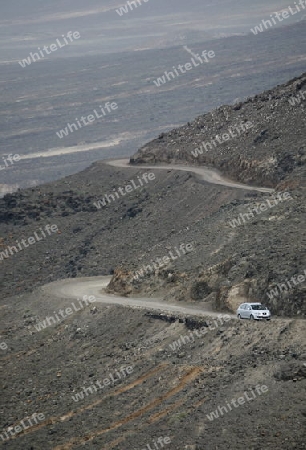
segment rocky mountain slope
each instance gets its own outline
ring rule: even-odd
[[[251,323],[247,321],[187,318],[159,315],[117,306],[107,306],[96,303],[75,313],[62,322],[37,332],[35,325],[54,311],[70,306],[70,300],[55,298],[39,287],[31,293],[11,298],[6,302],[1,314],[5,328],[1,338],[9,345],[6,351],[1,350],[2,409],[0,419],[1,430],[6,430],[34,412],[44,414],[44,420],[14,437],[5,440],[2,445],[7,450],[31,449],[62,450],[97,449],[110,450],[143,449],[160,437],[167,436],[172,440],[168,450],[238,449],[263,450],[305,450],[305,434],[306,412],[304,395],[306,384],[305,320],[280,319],[267,323]],[[123,367],[132,367],[132,372],[121,380],[116,373]],[[102,382],[112,374],[116,382],[104,386]],[[224,409],[214,420],[208,419],[219,407]],[[263,394],[257,393],[256,387],[265,386]],[[244,396],[245,403],[239,405],[236,400]],[[179,342],[179,348],[173,348],[174,342]]]
[[[276,314],[306,314],[305,292],[306,286],[295,278],[290,281],[293,275],[305,277],[306,262],[305,255],[305,233],[303,225],[305,218],[306,155],[305,138],[306,73],[290,82],[233,106],[225,106],[199,117],[187,125],[160,136],[139,150],[131,158],[131,164],[168,162],[213,166],[232,179],[250,184],[275,187],[275,196],[256,196],[250,200],[234,202],[223,207],[215,214],[200,223],[206,227],[204,233],[197,224],[193,224],[193,237],[196,242],[208,245],[211,240],[211,230],[218,229],[224,237],[225,250],[218,265],[202,265],[195,270],[197,277],[188,283],[184,277],[170,293],[178,298],[189,297],[199,301],[211,296],[216,307],[235,309],[241,301],[258,300],[267,304]],[[284,194],[291,200],[277,203],[270,198],[283,198]],[[230,228],[234,218],[240,218],[241,225]],[[272,289],[279,292],[270,299]]]
[[[2,385],[2,407],[0,417],[0,441],[7,450],[136,449],[153,447],[159,437],[170,438],[169,450],[245,450],[305,450],[306,411],[305,282],[287,281],[305,272],[305,145],[304,141],[305,103],[290,106],[288,100],[306,88],[304,75],[286,84],[239,105],[222,107],[182,128],[161,136],[138,151],[132,158],[132,168],[122,170],[99,161],[80,173],[56,182],[6,195],[0,202],[1,299],[0,366]],[[77,311],[65,319],[38,330],[39,323],[71,305],[71,299],[53,297],[45,284],[57,285],[59,279],[99,275],[114,274],[108,290],[126,295],[162,296],[164,302],[185,300],[226,313],[245,300],[260,300],[268,305],[277,317],[266,323],[245,321],[177,316],[96,303]],[[212,164],[230,178],[254,184],[275,187],[277,196],[202,182],[195,174],[171,170],[146,169],[136,164],[151,161],[172,161],[189,164]],[[194,147],[244,120],[255,124],[236,140],[229,140],[197,158],[190,156]],[[118,190],[152,171],[156,179],[123,195]],[[32,427],[10,436],[10,432],[34,412],[45,417]],[[112,194],[114,199],[99,209],[94,205]],[[114,375],[126,367],[133,368],[128,377]],[[101,391],[98,382],[106,383]],[[54,231],[48,235],[48,224]],[[278,283],[286,286],[279,291]]]
[[[305,85],[306,75],[302,76],[288,83],[233,107],[222,107],[179,129],[163,135],[138,151],[131,159],[133,166],[129,169],[120,169],[97,163],[80,173],[57,182],[7,195],[0,202],[1,235],[3,251],[48,224],[56,224],[59,232],[1,261],[4,293],[17,293],[59,278],[116,273],[110,290],[127,294],[145,292],[149,294],[163,293],[165,299],[170,298],[194,301],[210,301],[218,310],[235,309],[239,301],[258,300],[267,304],[275,314],[304,316],[306,312],[305,299],[305,283],[300,282],[277,292],[278,284],[287,282],[293,276],[302,275],[306,267],[305,254],[305,148],[303,127],[305,123],[305,104],[301,102],[294,107],[289,104],[289,98],[298,95]],[[138,168],[137,162],[168,161],[215,165],[229,177],[248,183],[275,187],[278,196],[287,192],[291,197],[276,204],[272,195],[227,188],[200,182],[194,174]],[[197,158],[190,153],[192,149],[244,121],[252,122],[254,126],[236,138],[219,145]],[[94,204],[106,194],[114,193],[145,172],[155,172],[155,180],[143,187],[124,196],[119,196],[99,210]],[[167,264],[149,271],[135,281],[135,273],[183,244],[192,243],[194,251],[169,260]],[[251,209],[263,204],[267,206],[265,211]],[[267,294],[276,289],[272,298]],[[240,225],[232,222],[240,218]]]
[[[219,169],[232,178],[247,183],[274,187],[280,185],[284,188],[284,181],[294,183],[290,187],[305,185],[305,174],[304,167],[306,158],[305,147],[306,73],[285,84],[255,96],[233,106],[223,106],[207,114],[200,116],[190,123],[167,133],[163,133],[157,138],[137,151],[131,160],[134,164],[142,162],[187,162],[200,165],[211,165]],[[203,143],[209,143],[201,154],[195,157],[192,152]],[[221,138],[222,143],[215,138],[218,134]],[[222,137],[224,133],[228,134],[230,138]],[[290,104],[297,98],[295,105]],[[247,129],[247,122],[252,125]],[[228,133],[231,128],[232,134]],[[215,146],[212,140],[216,142]]]

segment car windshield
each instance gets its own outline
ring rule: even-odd
[[[251,305],[251,308],[254,310],[266,310],[267,308],[265,306],[261,305]]]

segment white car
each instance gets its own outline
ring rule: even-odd
[[[270,320],[271,316],[271,314],[268,308],[264,306],[260,303],[243,303],[238,307],[237,312],[237,317],[240,319],[247,318],[245,319],[256,320]]]

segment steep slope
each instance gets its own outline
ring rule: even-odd
[[[214,308],[235,310],[238,301],[259,300],[270,306],[274,314],[304,316],[306,312],[305,299],[305,282],[287,284],[292,276],[302,276],[306,267],[305,252],[305,145],[303,141],[304,109],[303,101],[292,108],[287,99],[298,94],[305,83],[304,75],[284,85],[235,107],[223,107],[178,130],[173,131],[150,143],[131,158],[134,163],[146,161],[188,161],[195,142],[200,143],[201,128],[214,120],[221,132],[243,119],[256,124],[237,139],[216,147],[210,161],[204,158],[197,163],[209,162],[223,170],[225,175],[250,183],[274,186],[283,200],[275,202],[272,195],[213,185],[200,181],[191,173],[140,168],[135,164],[129,169],[119,169],[98,162],[79,174],[54,183],[8,195],[0,201],[1,252],[32,236],[41,228],[55,223],[59,231],[17,252],[13,251],[1,261],[3,294],[16,294],[59,278],[100,275],[116,273],[110,289],[127,295],[144,292],[148,295],[162,293],[165,299],[172,298],[190,301],[211,301]],[[141,188],[133,190],[124,196],[114,193],[148,171],[155,173],[155,179]],[[192,244],[193,251],[181,254],[177,259],[169,258],[169,253],[184,244]],[[99,209],[93,203],[113,193],[114,199]],[[153,262],[168,255],[169,262],[161,267],[153,267]],[[145,270],[137,281],[134,275],[148,266],[154,269]],[[224,123],[224,112],[228,111],[228,122]],[[280,139],[272,139],[276,129]],[[214,136],[215,128],[205,140]],[[245,161],[239,167],[238,160]],[[286,286],[279,288],[280,282]]]
[[[225,306],[234,308],[242,300],[259,300],[265,302],[276,312],[286,314],[306,314],[305,296],[306,290],[304,281],[292,280],[292,276],[305,277],[306,262],[305,257],[305,197],[306,175],[305,167],[306,157],[305,135],[306,73],[284,85],[233,106],[224,106],[189,123],[185,126],[162,135],[139,150],[131,159],[132,164],[146,163],[171,162],[202,165],[209,165],[219,168],[224,175],[241,182],[275,187],[280,199],[287,191],[290,201],[277,204],[270,199],[241,202],[227,205],[203,223],[210,229],[216,227],[224,236],[228,236],[231,243],[221,264],[209,271],[198,271],[198,279],[187,291],[195,289],[197,285],[208,285],[206,291],[216,293],[215,306],[220,307]],[[240,225],[229,228],[235,218]],[[206,240],[202,235],[197,241]],[[271,295],[271,289],[275,289],[275,295]],[[183,289],[183,295],[188,293]]]
[[[99,162],[78,174],[53,183],[7,195],[0,200],[1,316],[0,366],[2,383],[1,441],[7,450],[24,449],[68,450],[81,448],[111,450],[152,448],[157,439],[168,437],[172,443],[164,449],[202,450],[206,449],[305,450],[306,413],[304,393],[306,385],[305,306],[305,281],[300,281],[289,289],[288,279],[305,271],[305,162],[302,124],[306,121],[300,112],[292,111],[292,117],[299,118],[297,139],[293,136],[294,127],[277,113],[282,140],[277,148],[273,138],[269,146],[259,140],[259,151],[255,159],[250,148],[239,138],[226,157],[227,164],[222,166],[225,174],[245,182],[275,186],[278,199],[270,193],[253,192],[203,182],[194,174],[173,170],[144,169],[135,164],[130,168],[118,168]],[[221,316],[214,318],[152,313],[120,306],[108,306],[97,301],[82,308],[74,309],[71,298],[61,298],[51,294],[61,283],[58,279],[99,275],[115,273],[108,290],[134,296],[162,294],[164,303],[173,299],[194,302],[199,309],[234,310],[238,302],[249,299],[267,302],[274,314],[300,317],[273,318],[271,322],[259,323]],[[151,143],[134,156],[133,162],[159,160],[187,162],[187,158],[175,159],[165,143],[175,147],[168,135]],[[120,189],[150,172],[156,176],[150,183],[121,195]],[[20,431],[19,423],[35,413],[44,415],[40,422]],[[183,154],[194,138],[190,124],[190,133],[176,149]],[[295,81],[271,91],[271,95],[290,88],[292,93]],[[56,320],[63,308],[73,311],[63,320]],[[113,195],[100,210],[94,203]],[[292,147],[284,148],[284,141],[290,142],[285,130],[291,135]],[[158,259],[169,258],[162,267],[155,267]],[[237,168],[239,152],[246,164]],[[128,376],[117,376],[128,367],[132,369]],[[214,164],[221,169],[221,156],[215,158]],[[267,100],[264,104],[263,121],[269,108]],[[250,130],[245,135],[250,142],[255,139]],[[277,283],[284,283],[285,287],[279,293]],[[259,102],[250,100],[241,109]],[[273,156],[276,166],[266,163]],[[223,108],[211,114],[222,116]],[[47,225],[56,225],[48,235]],[[239,110],[225,107],[235,115]],[[180,131],[172,131],[177,138]],[[265,164],[266,172],[258,162]]]
[[[71,306],[71,300],[55,298],[40,287],[32,293],[10,298],[1,313],[5,327],[2,337],[9,349],[0,353],[3,388],[1,400],[5,414],[0,415],[1,430],[6,430],[34,412],[45,414],[43,421],[9,439],[4,436],[3,447],[8,450],[31,449],[59,450],[98,449],[108,450],[143,449],[161,436],[170,436],[172,450],[235,449],[273,450],[280,448],[286,450],[305,450],[305,426],[306,416],[304,392],[306,385],[306,350],[305,343],[306,321],[297,319],[282,319],[266,323],[232,320],[186,318],[153,314],[117,306],[108,307],[97,302],[74,313],[61,322],[39,331],[34,327],[53,311]],[[127,376],[119,378],[118,371],[131,366],[132,372]],[[239,397],[244,397],[245,403],[236,403]],[[258,393],[257,388],[263,386],[265,391]]]
[[[163,134],[136,152],[131,159],[131,163],[152,162],[185,162],[201,165],[211,165],[219,169],[225,174],[239,181],[270,186],[275,186],[284,181],[296,181],[294,185],[305,185],[305,172],[304,167],[306,158],[305,141],[306,78],[306,73],[291,81],[233,106],[223,106],[198,118],[184,126]],[[198,147],[203,153],[195,157],[193,153]],[[225,133],[229,136],[221,138]]]

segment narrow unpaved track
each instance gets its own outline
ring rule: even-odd
[[[241,189],[261,192],[266,193],[273,193],[275,189],[251,186],[240,183],[237,183],[226,178],[220,174],[217,170],[209,168],[184,165],[169,164],[165,165],[154,164],[141,164],[133,165],[129,164],[129,159],[118,159],[120,160],[104,161],[109,165],[116,167],[125,168],[144,168],[153,169],[170,170],[170,169],[183,171],[192,172],[198,175],[203,180],[209,183],[214,184],[220,185],[228,187]]]
[[[44,286],[43,290],[54,296],[74,300],[78,298],[80,299],[85,295],[94,295],[97,302],[110,305],[111,304],[157,311],[167,313],[176,313],[185,315],[206,316],[217,317],[221,314],[213,311],[208,307],[204,309],[204,307],[200,308],[196,305],[181,302],[177,303],[170,303],[161,301],[161,298],[133,298],[117,296],[105,293],[104,290],[111,278],[110,276],[91,277],[72,279],[67,279],[55,282]],[[237,316],[232,315],[233,319]]]
[[[166,313],[177,313],[185,315],[207,316],[216,317],[221,314],[212,311],[208,306],[204,310],[204,307],[200,308],[198,306],[185,303],[174,303],[162,302],[160,298],[131,298],[112,295],[105,293],[104,289],[109,282],[111,277],[87,277],[89,278],[67,279],[46,285],[43,289],[57,297],[73,299],[81,298],[85,295],[94,295],[97,302],[108,304],[113,304],[136,308],[142,308]],[[129,159],[118,159],[120,160],[105,161],[106,164],[116,167],[125,168],[143,168],[163,170],[167,170],[171,169],[192,172],[199,176],[203,180],[209,183],[247,190],[257,191],[267,193],[273,193],[274,189],[250,186],[234,182],[225,178],[216,170],[203,167],[187,166],[171,164],[167,165],[129,165]],[[237,316],[232,315],[233,319]]]

